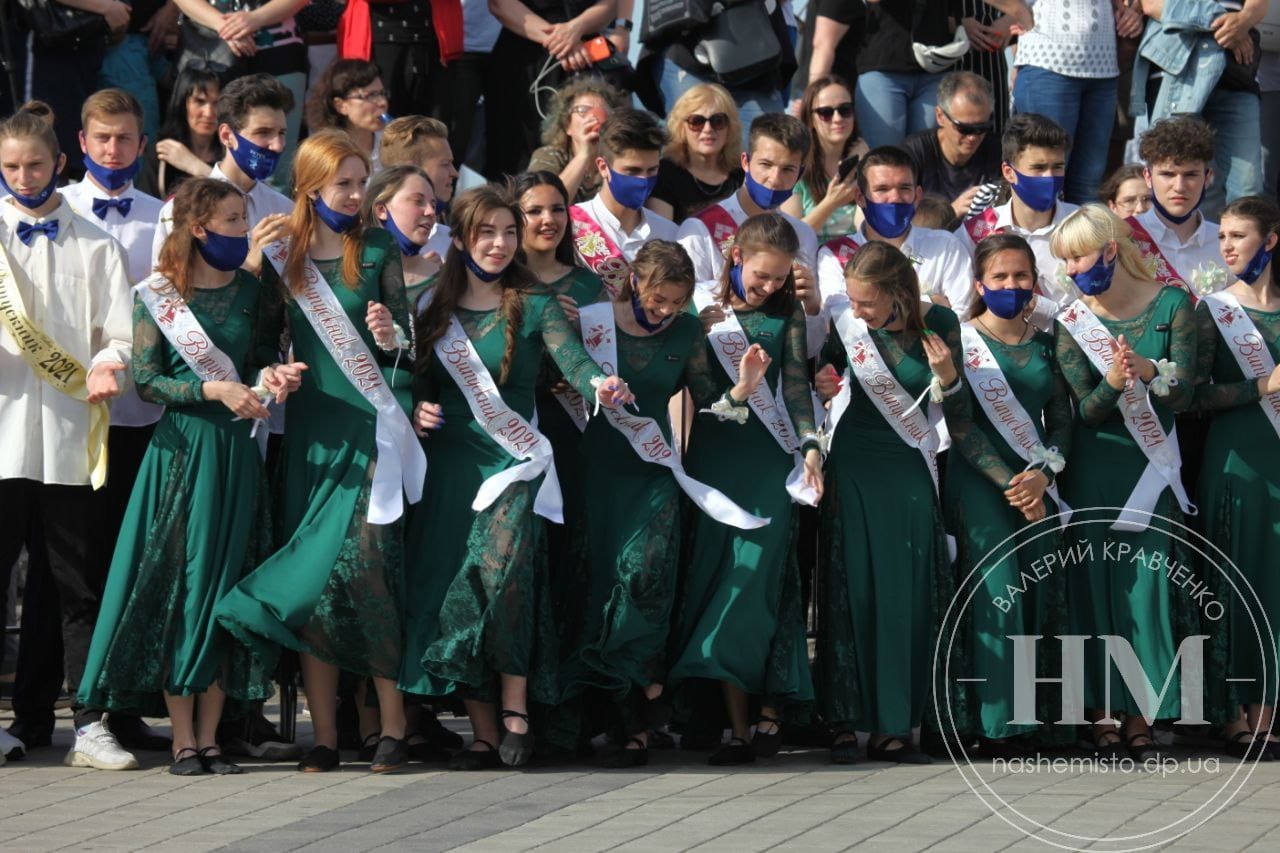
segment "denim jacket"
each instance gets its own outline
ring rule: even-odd
[[[1161,21],[1148,19],[1141,40],[1133,71],[1129,115],[1145,115],[1147,110],[1147,84],[1154,65],[1165,75],[1151,115],[1151,122],[1174,115],[1200,113],[1226,67],[1226,54],[1214,39],[1210,25],[1217,17],[1230,11],[1213,0],[1165,0]]]

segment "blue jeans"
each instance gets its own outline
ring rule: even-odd
[[[855,87],[855,106],[858,131],[870,148],[899,144],[907,135],[936,126],[935,111],[938,87],[944,74],[883,72],[871,71],[859,75]]]
[[[1118,78],[1082,78],[1070,77],[1034,66],[1019,66],[1013,93],[1013,113],[1037,113],[1056,122],[1068,133],[1072,145],[1067,166],[1064,197],[1069,202],[1079,204],[1098,201],[1098,191],[1106,169],[1109,144],[1114,124],[1117,100]]]
[[[115,45],[107,47],[99,73],[99,83],[102,88],[115,87],[125,90],[134,96],[142,106],[144,117],[143,130],[151,144],[157,142],[161,111],[156,80],[163,74],[167,61],[160,57],[152,58],[149,52],[147,35],[130,32],[122,41]]]
[[[742,140],[743,150],[749,150],[748,137],[751,121],[758,116],[770,112],[782,112],[785,108],[781,93],[777,91],[735,89],[728,89],[738,107],[743,136]],[[686,70],[664,57],[660,66],[659,87],[668,113],[684,92],[698,84],[712,82]]]
[[[1219,88],[1214,90],[1200,116],[1215,132],[1214,183],[1207,189],[1202,209],[1206,218],[1217,222],[1225,204],[1239,197],[1263,193],[1261,103],[1259,97],[1250,92],[1228,91]],[[1280,120],[1273,120],[1271,124],[1280,124]]]

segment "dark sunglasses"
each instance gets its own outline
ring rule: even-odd
[[[687,117],[685,121],[688,127],[695,132],[701,131],[708,122],[713,130],[722,130],[728,127],[729,122],[729,118],[727,114],[722,112],[707,116],[696,114],[692,114]]]
[[[941,112],[961,136],[975,136],[989,134],[994,128],[994,123],[990,120],[980,123],[964,123],[958,121],[945,111]]]
[[[823,122],[831,122],[837,113],[843,118],[851,117],[854,113],[854,107],[851,101],[833,106],[829,106],[817,107],[812,110]]]

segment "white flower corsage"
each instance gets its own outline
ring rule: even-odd
[[[1209,295],[1218,291],[1227,283],[1226,271],[1220,266],[1211,262],[1206,262],[1195,268],[1191,274],[1191,281],[1195,290],[1201,297]]]
[[[1150,390],[1159,396],[1165,396],[1169,394],[1173,386],[1179,383],[1176,375],[1177,363],[1164,359],[1159,359],[1155,363],[1156,374],[1149,384]]]
[[[1065,458],[1056,446],[1047,448],[1041,444],[1037,444],[1030,451],[1030,462],[1024,470],[1047,467],[1055,474],[1060,473],[1065,467]]]
[[[727,392],[708,408],[699,411],[712,414],[722,421],[731,420],[743,425],[748,421],[750,414],[750,408],[744,404],[734,404]]]

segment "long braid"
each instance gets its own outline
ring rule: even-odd
[[[524,288],[509,286],[503,290],[501,306],[502,316],[506,322],[504,352],[500,368],[499,384],[505,384],[508,378],[520,330],[523,323],[524,309]]]

